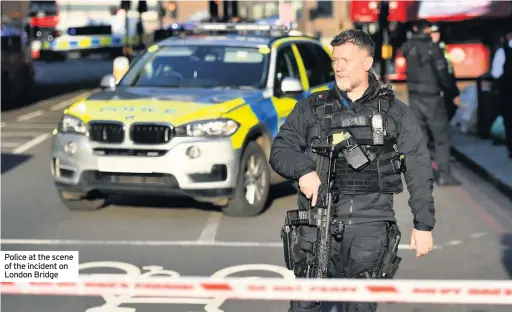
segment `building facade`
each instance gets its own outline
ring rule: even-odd
[[[307,1],[294,0],[290,1],[240,1],[239,15],[253,19],[265,18],[279,15],[279,6],[280,2],[291,3],[295,11],[295,16],[298,30],[309,36],[318,36],[325,42],[329,42],[331,38],[341,31],[353,26],[349,13],[349,5],[350,1]]]

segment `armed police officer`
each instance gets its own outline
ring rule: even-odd
[[[461,184],[452,175],[450,163],[450,155],[451,143],[450,126],[444,98],[454,99],[458,102],[457,96],[459,92],[452,76],[449,71],[449,64],[439,44],[434,42],[432,38],[432,28],[433,24],[426,20],[419,20],[414,27],[414,31],[407,42],[401,48],[407,63],[407,85],[410,105],[427,139],[431,135],[434,148],[431,159],[437,164],[438,174],[437,182],[439,186],[449,186]]]
[[[329,277],[340,278],[367,278],[372,275],[367,273],[378,269],[387,250],[390,224],[396,226],[393,207],[393,195],[403,191],[401,176],[403,171],[410,196],[409,202],[414,218],[409,249],[415,249],[417,257],[428,254],[433,246],[432,230],[435,224],[435,215],[433,195],[433,175],[430,158],[422,132],[411,110],[395,97],[391,89],[382,87],[372,72],[374,44],[371,38],[362,31],[351,29],[340,33],[331,42],[333,49],[332,63],[335,74],[335,85],[329,90],[314,93],[298,102],[282,126],[271,147],[270,164],[275,172],[288,179],[299,182],[298,204],[300,211],[310,209],[325,197],[324,190],[328,188],[338,193],[335,206],[335,221],[343,227],[340,236],[339,226],[334,227],[330,256]],[[314,250],[317,232],[314,226],[298,226],[296,230],[296,242],[291,247],[293,259],[286,259],[288,268],[291,261],[296,277],[306,277]],[[328,162],[325,157],[312,153],[311,144],[315,141],[338,143],[347,141],[347,147],[336,160],[331,188],[325,185]],[[290,311],[321,311],[321,303],[312,302],[291,302]],[[345,303],[343,311],[375,311],[377,303]],[[362,154],[366,161],[360,162]],[[360,160],[354,161],[353,155]]]
[[[449,121],[452,119],[456,112],[457,108],[460,103],[460,91],[456,83],[457,82],[454,71],[454,66],[450,54],[448,53],[447,46],[445,42],[441,40],[441,28],[437,25],[433,24],[431,27],[430,34],[433,42],[438,44],[446,60],[447,64],[447,68],[451,78],[452,86],[450,90],[455,92],[455,94],[448,94],[444,93],[448,90],[443,91],[443,98],[445,102],[445,106],[448,116]]]

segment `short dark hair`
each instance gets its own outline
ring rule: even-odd
[[[346,43],[351,43],[361,48],[366,49],[370,56],[372,57],[374,56],[375,44],[373,40],[371,39],[370,35],[361,30],[353,29],[349,29],[343,31],[334,37],[334,38],[331,42],[331,46],[335,47],[336,46],[342,45]]]

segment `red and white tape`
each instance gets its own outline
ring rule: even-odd
[[[355,279],[321,279],[317,280],[303,279],[287,280],[275,278],[250,279],[238,277],[215,279],[203,277],[175,278],[156,277],[131,279],[121,275],[118,279],[107,276],[81,275],[78,282],[1,282],[1,294],[8,294],[94,296],[117,295],[165,297],[269,300],[336,301],[442,303],[479,304],[512,304],[512,281],[489,281],[443,280],[377,280]]]

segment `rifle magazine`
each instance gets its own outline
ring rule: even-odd
[[[287,211],[287,224],[295,226],[309,225],[310,223],[310,212],[307,210],[300,209],[298,210],[291,210]]]

